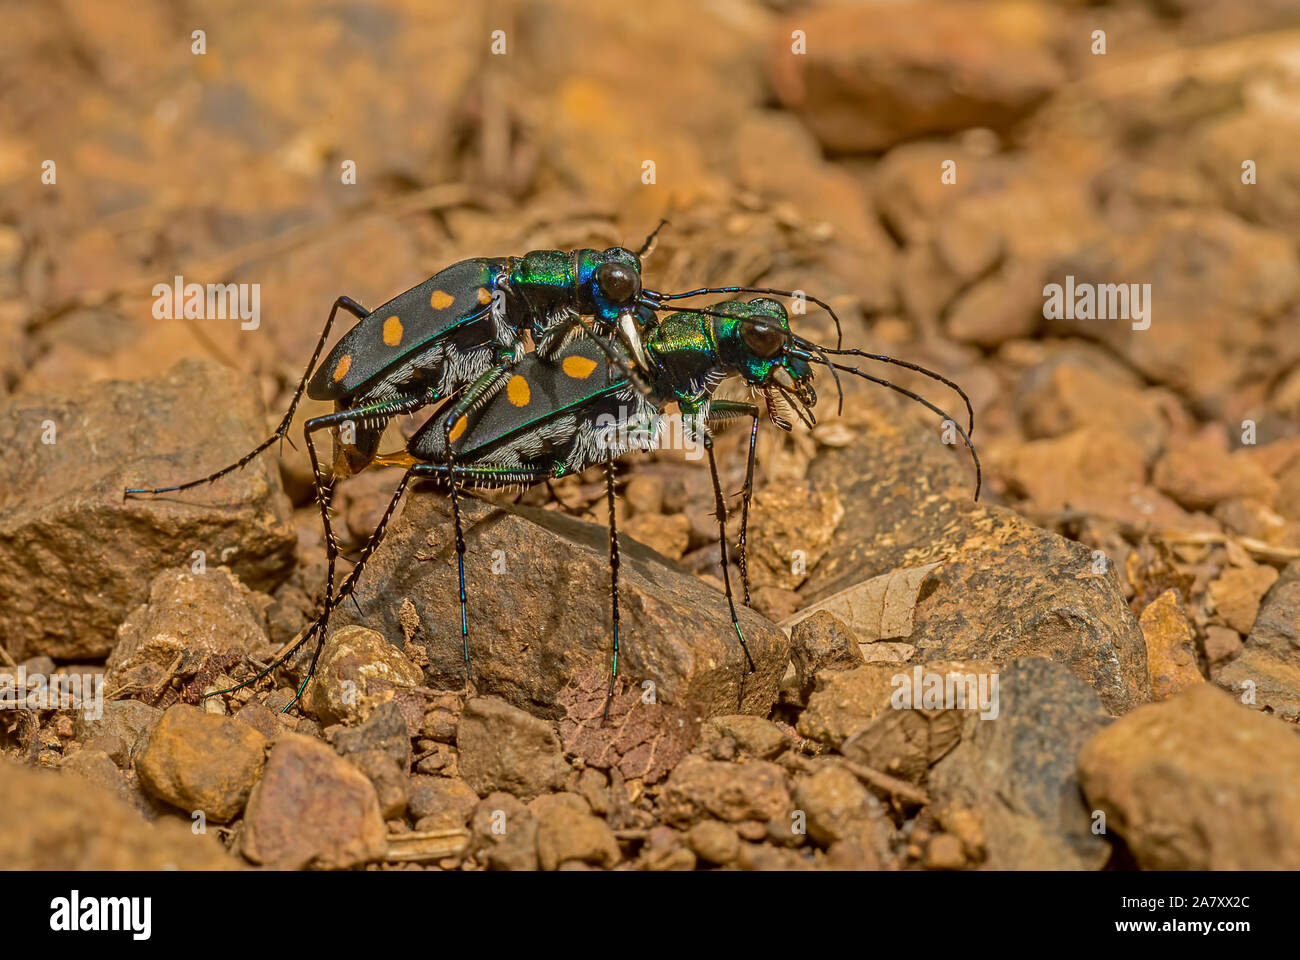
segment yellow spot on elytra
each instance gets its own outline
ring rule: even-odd
[[[462,416],[453,427],[449,435],[449,439],[454,443],[464,433],[468,425],[467,416]]]
[[[383,332],[382,334],[384,343],[389,346],[396,346],[400,344],[403,333],[403,329],[402,324],[398,316],[394,315],[387,318],[383,325]]]
[[[348,372],[352,363],[352,359],[350,354],[345,354],[338,362],[333,374],[333,379],[336,383],[342,380]]]
[[[562,362],[562,368],[564,373],[574,379],[584,379],[592,374],[597,366],[596,361],[579,355],[571,355],[564,358]]]
[[[453,297],[441,289],[437,289],[432,294],[430,300],[431,306],[435,309],[441,310],[451,305],[454,301]]]
[[[492,294],[485,288],[479,288],[477,295],[477,299],[480,305],[486,305],[492,301]]]
[[[530,389],[527,381],[524,376],[516,374],[510,380],[507,386],[507,397],[512,404],[517,407],[526,406],[530,400]]]

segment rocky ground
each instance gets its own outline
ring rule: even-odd
[[[1300,162],[1300,16],[1288,2],[1041,2],[518,4],[205,5],[203,13],[152,3],[30,2],[9,5],[0,61],[0,439],[0,672],[103,676],[103,716],[37,708],[0,710],[0,865],[431,869],[1151,868],[1300,867]],[[123,487],[190,479],[239,457],[277,423],[336,295],[376,305],[458,258],[639,241],[663,215],[672,220],[646,264],[646,284],[663,291],[730,282],[798,288],[831,301],[845,321],[845,343],[927,364],[965,385],[975,408],[985,490],[975,503],[972,462],[925,409],[849,377],[842,414],[823,376],[815,430],[762,428],[750,536],[753,606],[741,618],[757,668],[747,674],[725,610],[707,463],[665,450],[620,464],[624,676],[608,723],[601,719],[609,655],[603,483],[599,472],[466,506],[474,687],[464,687],[447,503],[431,489],[412,495],[333,630],[301,710],[280,714],[308,663],[298,656],[272,679],[199,706],[202,693],[248,677],[303,629],[323,595],[324,555],[305,453],[288,447],[203,490],[124,502]],[[180,274],[188,281],[259,284],[261,321],[156,319],[152,287]],[[1046,315],[1044,285],[1151,283],[1150,324]],[[995,710],[937,702],[897,710],[898,675],[997,677]],[[353,555],[379,517],[398,474],[376,468],[340,485],[337,522]],[[741,487],[746,430],[718,440],[726,491]],[[867,363],[957,414],[960,400],[930,380]],[[815,309],[793,324],[826,344],[834,331]]]

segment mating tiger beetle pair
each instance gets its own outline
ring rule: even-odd
[[[663,222],[637,252],[624,248],[534,251],[519,257],[471,259],[452,265],[371,312],[347,296],[337,298],[287,412],[274,433],[240,460],[200,479],[169,487],[127,489],[126,496],[180,491],[213,481],[243,466],[286,436],[302,394],[335,403],[335,412],[310,419],[303,428],[327,547],[327,581],[322,613],[302,636],[257,675],[219,694],[260,681],[316,636],[315,655],[289,709],[307,688],[324,645],[331,610],[352,592],[412,478],[438,479],[449,489],[456,547],[463,652],[467,682],[470,677],[469,629],[464,561],[466,549],[459,509],[460,487],[530,486],[604,464],[609,509],[612,653],[609,698],[614,694],[619,658],[618,543],[615,519],[613,461],[631,449],[653,447],[665,406],[674,402],[697,431],[709,458],[719,529],[721,567],[731,620],[751,672],[754,668],[734,606],[726,537],[726,508],[713,449],[712,426],[747,416],[751,422],[737,559],[749,604],[745,543],[760,409],[752,403],[713,399],[713,391],[726,376],[737,375],[764,397],[770,420],[785,430],[792,428],[783,411],[791,409],[811,428],[816,400],[813,367],[845,372],[900,392],[952,422],[942,410],[911,391],[829,357],[851,355],[906,367],[954,388],[967,404],[968,428],[953,425],[974,454],[968,435],[974,424],[969,401],[955,382],[915,364],[857,350],[821,346],[792,332],[784,306],[770,296],[797,297],[793,291],[731,285],[664,295],[641,286],[641,261]],[[441,403],[434,416],[411,437],[401,458],[407,469],[349,576],[335,592],[337,548],[328,508],[335,483],[375,463],[383,430],[394,416]],[[322,471],[312,435],[345,425],[328,478]],[[660,319],[672,302],[702,295],[764,293],[748,302],[729,300],[704,308],[682,307]],[[359,318],[322,363],[318,362],[340,308]],[[823,300],[797,294],[828,311],[839,330],[839,319]]]

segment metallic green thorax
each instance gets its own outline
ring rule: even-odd
[[[737,374],[753,387],[769,385],[775,370],[783,366],[795,382],[812,377],[806,362],[783,351],[770,358],[759,357],[745,342],[743,333],[745,326],[760,323],[789,335],[790,329],[786,310],[777,300],[757,298],[748,302],[730,301],[710,305],[708,314],[681,312],[666,317],[650,332],[645,341],[646,354],[659,369],[654,379],[656,391],[663,400],[676,400],[684,406],[693,406],[706,398],[719,375]]]
[[[560,306],[570,306],[582,314],[611,324],[626,307],[608,303],[593,279],[596,269],[604,263],[615,262],[626,264],[639,276],[641,271],[640,259],[632,251],[616,247],[603,250],[585,248],[572,251],[548,250],[531,251],[522,257],[510,259],[507,288],[523,299],[536,312],[544,314]]]

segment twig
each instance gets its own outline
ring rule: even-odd
[[[896,797],[923,806],[929,804],[929,797],[925,791],[902,780],[848,760],[841,759],[840,762],[851,772],[865,783]]]

